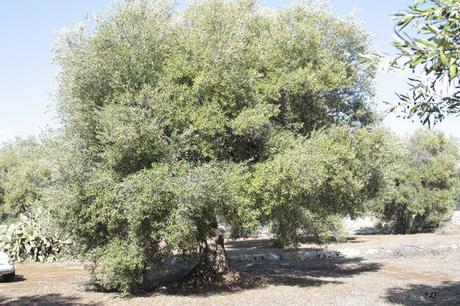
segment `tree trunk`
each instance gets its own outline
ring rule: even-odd
[[[194,267],[186,277],[185,281],[198,286],[221,282],[224,280],[224,276],[229,272],[229,266],[224,244],[224,238],[222,233],[218,230],[216,221],[216,226],[214,230],[214,234],[212,238],[204,242],[201,248],[201,256],[197,266]]]

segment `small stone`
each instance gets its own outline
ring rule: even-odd
[[[324,252],[323,253],[323,258],[329,259],[330,258],[335,258],[339,256],[340,252],[336,251],[326,251]]]
[[[269,253],[268,257],[267,258],[267,259],[272,261],[276,261],[280,259],[280,256],[274,253]]]
[[[255,261],[262,261],[266,259],[266,255],[264,254],[254,254],[253,257]]]
[[[375,255],[379,253],[379,250],[377,249],[368,249],[365,253],[365,255]]]
[[[170,259],[170,264],[175,265],[177,264],[179,260],[178,257],[173,257],[171,258]]]
[[[242,262],[243,261],[252,261],[253,257],[247,254],[242,255],[240,257]]]
[[[316,253],[311,251],[303,251],[299,253],[300,258],[302,261],[308,259],[314,258]]]
[[[338,257],[339,256],[337,255],[341,253],[337,251],[322,251],[319,256],[321,258],[326,259]]]
[[[281,256],[282,259],[285,260],[292,260],[294,256],[293,255],[292,253],[283,253]]]
[[[345,257],[350,258],[359,257],[361,254],[362,253],[358,250],[346,248],[346,249],[337,250]]]
[[[240,256],[234,255],[228,257],[229,259],[229,261],[233,262],[237,262],[242,261]]]

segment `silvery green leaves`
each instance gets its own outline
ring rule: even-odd
[[[356,216],[365,211],[367,201],[378,196],[386,186],[389,166],[394,158],[391,149],[391,135],[385,130],[370,131],[365,128],[353,130],[346,126],[340,126],[317,131],[308,138],[304,138],[294,143],[284,151],[274,155],[266,161],[257,164],[251,181],[254,197],[261,205],[261,211],[272,226],[275,235],[281,245],[295,245],[300,242],[313,238],[321,242],[328,241],[333,235],[327,235],[340,229],[339,222],[332,221],[347,215]]]
[[[365,127],[374,121],[370,102],[376,58],[364,56],[372,53],[367,33],[353,20],[339,18],[327,10],[305,4],[271,12],[260,9],[253,0],[232,1],[214,0],[196,1],[185,7],[171,7],[167,1],[155,0],[125,1],[93,24],[64,35],[56,49],[56,61],[61,67],[58,97],[63,122],[62,137],[73,149],[61,151],[63,165],[73,165],[56,183],[56,194],[62,204],[58,209],[62,222],[83,254],[92,253],[103,254],[98,268],[101,274],[118,276],[117,260],[111,261],[109,253],[116,252],[121,260],[125,255],[124,247],[143,254],[145,262],[133,259],[126,269],[126,279],[100,277],[102,287],[131,291],[138,284],[139,269],[155,264],[155,260],[174,253],[202,251],[209,247],[207,240],[216,241],[218,223],[225,223],[232,232],[247,235],[264,221],[261,211],[270,208],[269,201],[261,202],[262,187],[254,183],[255,168],[283,153],[286,160],[297,159],[291,149],[301,143],[315,131],[336,124]],[[345,202],[346,211],[353,211],[357,200]],[[287,181],[276,188],[294,189]],[[331,210],[325,209],[325,219]],[[338,161],[344,168],[346,161]]]
[[[394,162],[393,169],[390,174],[391,182],[374,204],[371,209],[392,232],[400,234],[405,233],[414,233],[436,228],[443,224],[450,216],[455,200],[458,195],[459,173],[457,167],[460,157],[456,144],[441,133],[422,130],[418,130],[409,138],[404,140],[399,146],[403,149]]]
[[[401,69],[411,69],[414,75],[409,81],[410,88],[408,93],[398,95],[400,103],[396,106],[391,110],[401,110],[407,118],[417,117],[422,124],[431,126],[441,121],[448,115],[460,112],[460,42],[459,38],[460,28],[460,3],[455,0],[419,0],[409,6],[409,10],[395,14],[395,31],[399,39],[393,45],[400,51],[391,66]]]

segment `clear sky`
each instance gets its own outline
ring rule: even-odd
[[[60,28],[71,26],[85,18],[87,14],[103,10],[111,4],[110,0],[17,0],[3,2],[0,12],[0,36],[2,40],[0,47],[0,143],[12,139],[17,136],[39,135],[43,129],[56,126],[54,93],[56,86],[55,78],[59,68],[51,63],[52,54],[51,50],[56,31]],[[375,38],[375,47],[381,52],[391,55],[394,51],[391,42],[393,38],[393,26],[391,14],[406,7],[413,0],[388,0],[384,1],[368,0],[332,0],[333,9],[338,15],[345,16],[354,10],[367,29]],[[395,101],[395,92],[404,90],[407,77],[406,73],[389,73],[383,70],[378,73],[376,81],[377,94],[376,101]],[[385,119],[384,124],[400,135],[408,134],[420,125],[390,116]],[[437,127],[450,135],[460,138],[460,117],[451,117]],[[260,1],[263,6],[280,7],[287,5],[290,1],[272,0]]]

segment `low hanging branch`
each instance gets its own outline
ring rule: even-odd
[[[417,117],[422,124],[431,126],[443,120],[447,115],[460,113],[460,7],[460,2],[456,0],[419,0],[409,6],[409,11],[400,12],[394,16],[396,21],[395,32],[400,39],[393,44],[400,51],[392,63],[393,67],[399,69],[411,69],[414,74],[409,80],[410,91],[405,94],[397,94],[401,102],[390,111],[401,110],[407,118]]]

